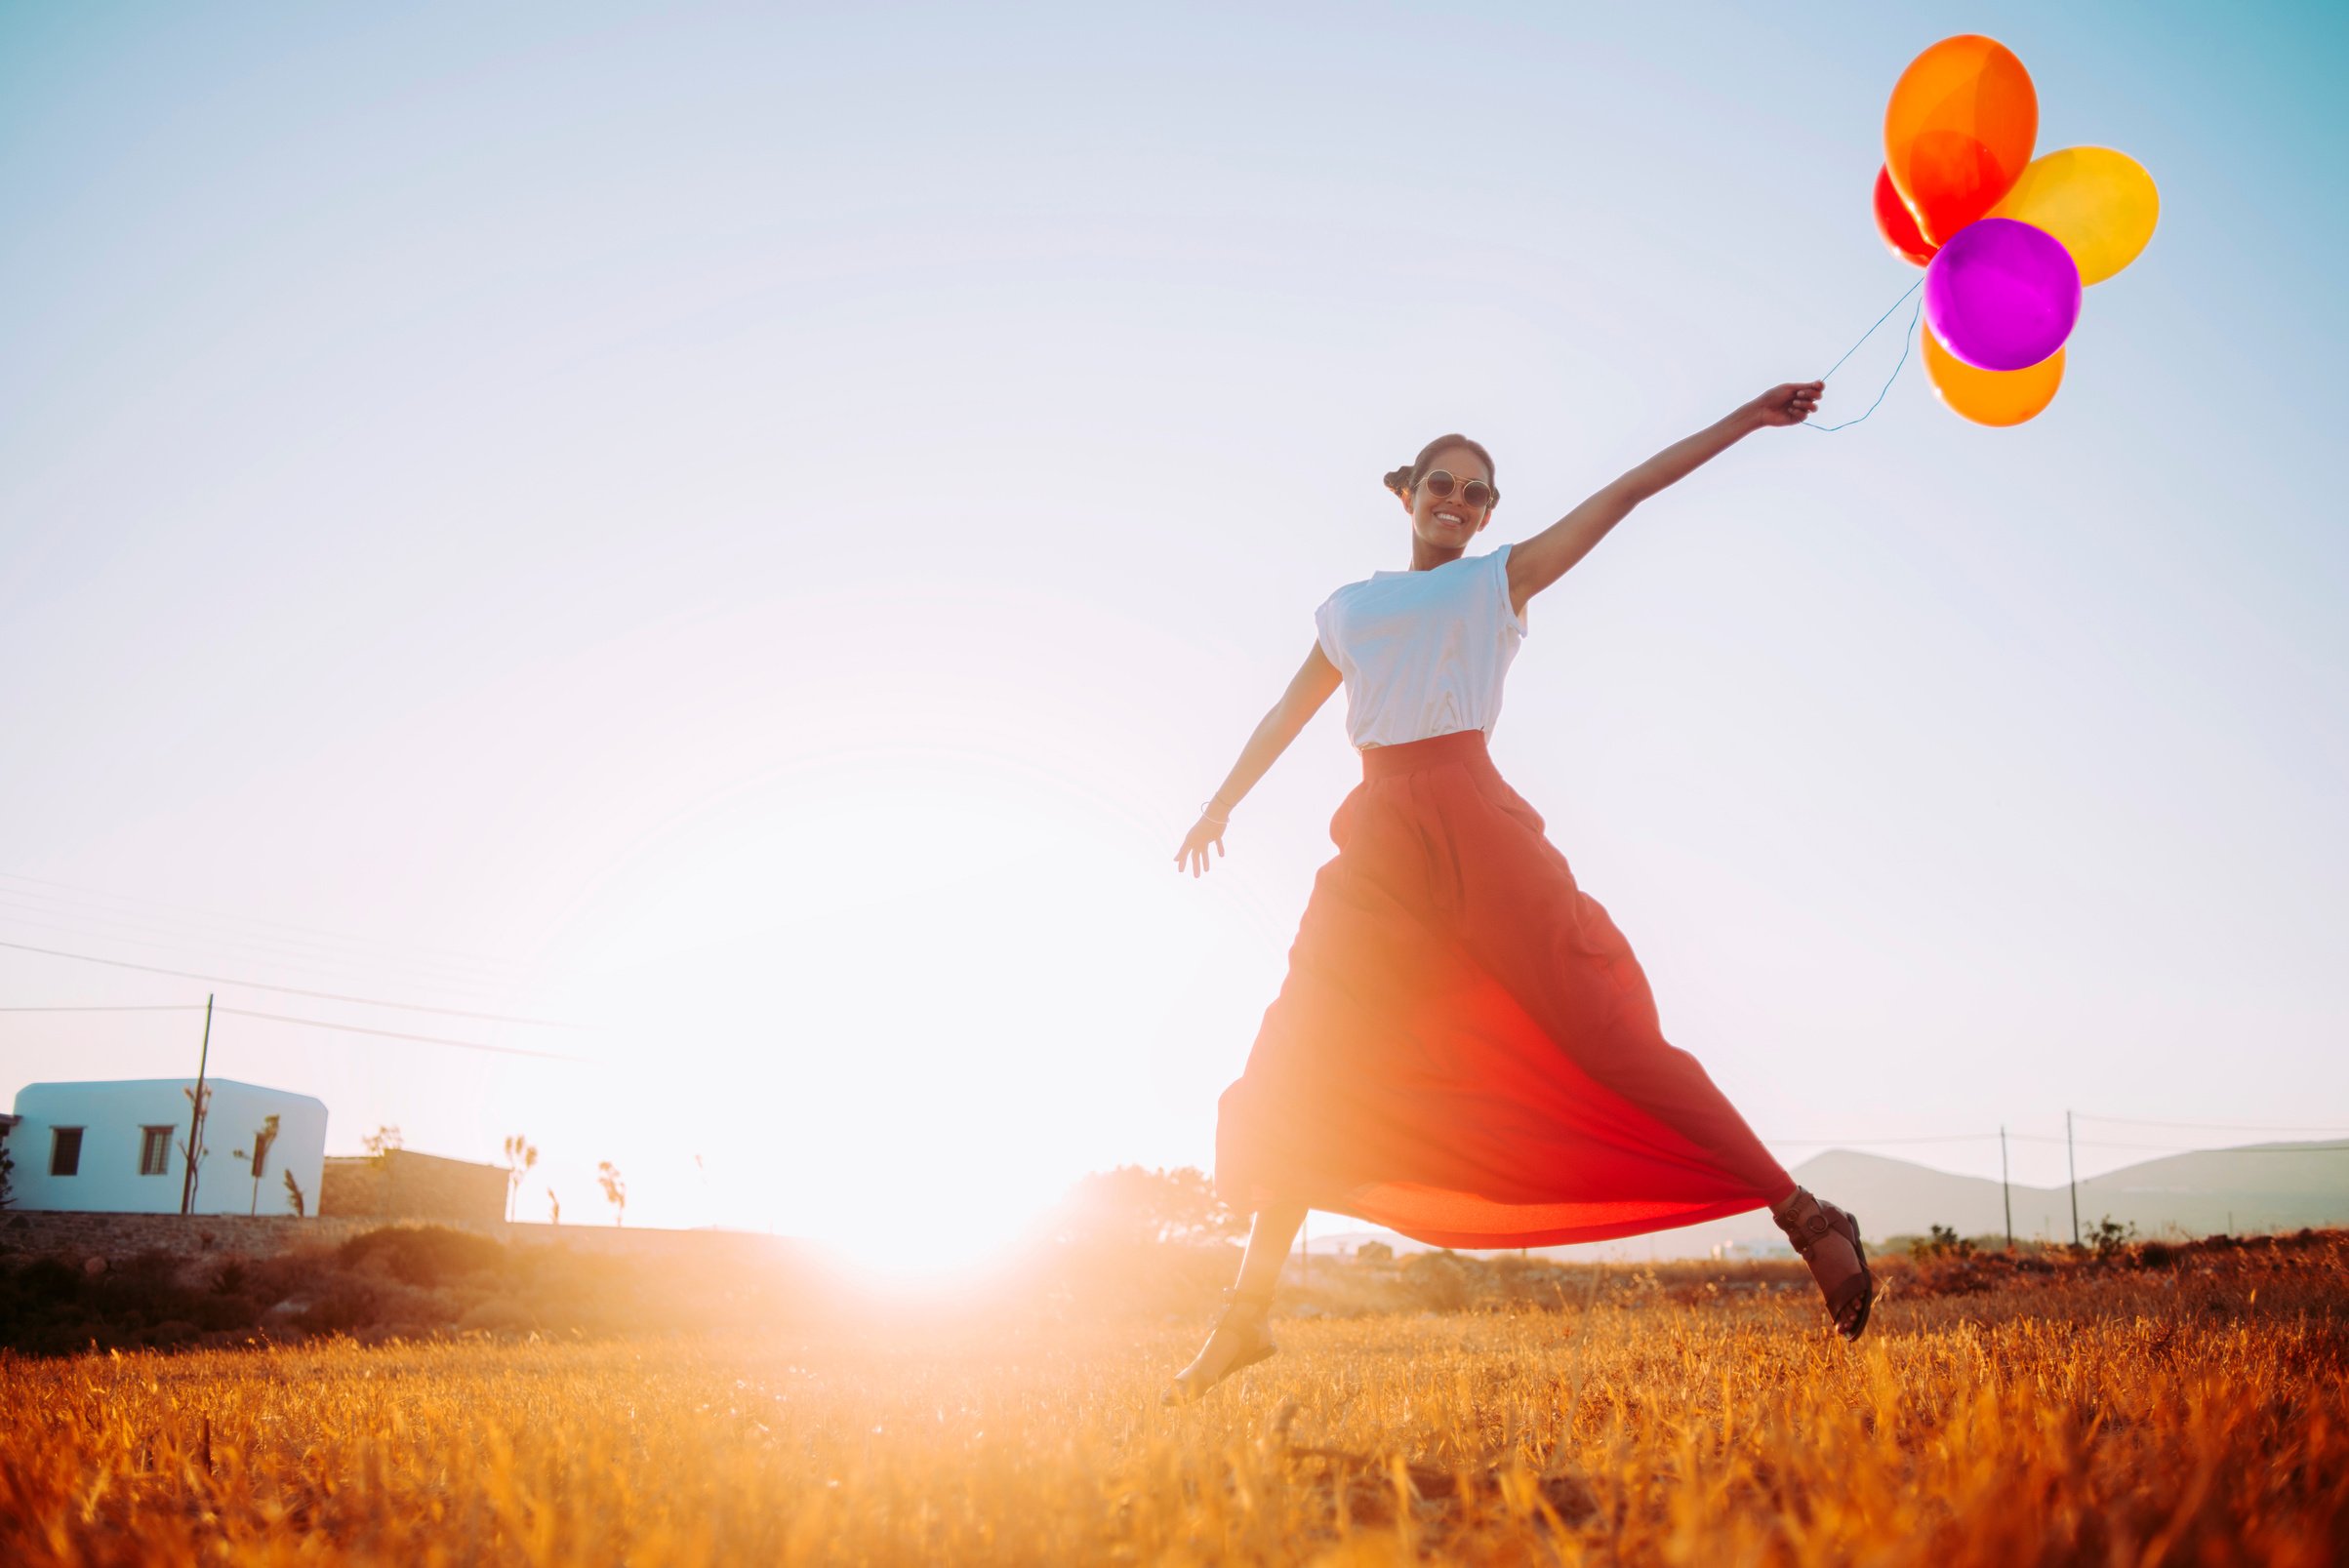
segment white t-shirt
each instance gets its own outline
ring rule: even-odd
[[[1462,558],[1426,571],[1385,570],[1336,590],[1315,613],[1320,650],[1344,677],[1348,698],[1348,733],[1356,747],[1397,744],[1474,728],[1491,732],[1500,710],[1505,673],[1527,630],[1512,605],[1507,576],[1508,543],[1483,556]]]

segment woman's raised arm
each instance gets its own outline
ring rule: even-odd
[[[1316,640],[1281,697],[1257,725],[1227,777],[1186,837],[1174,860],[1178,872],[1188,864],[1195,878],[1206,869],[1210,843],[1220,857],[1223,853],[1222,835],[1233,808],[1249,791],[1342,683],[1342,676],[1321,651]]]
[[[1511,548],[1508,571],[1513,606],[1521,618],[1530,598],[1564,575],[1639,503],[1674,484],[1750,433],[1762,428],[1800,423],[1817,407],[1823,381],[1777,385],[1705,429],[1668,447],[1605,486],[1553,525]]]

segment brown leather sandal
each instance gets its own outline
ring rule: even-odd
[[[1867,1327],[1876,1291],[1855,1217],[1817,1198],[1806,1189],[1798,1187],[1790,1200],[1771,1216],[1808,1266],[1839,1332],[1847,1340],[1856,1340]]]
[[[1266,1322],[1272,1297],[1271,1291],[1243,1292],[1236,1287],[1227,1287],[1221,1292],[1226,1305],[1202,1348],[1188,1367],[1176,1374],[1170,1387],[1162,1394],[1160,1403],[1171,1406],[1194,1403],[1226,1377],[1276,1354],[1277,1347],[1269,1335]]]

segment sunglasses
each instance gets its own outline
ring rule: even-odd
[[[1447,470],[1435,469],[1423,476],[1419,484],[1431,495],[1439,500],[1450,499],[1457,488],[1462,503],[1470,507],[1484,508],[1497,503],[1499,496],[1497,489],[1481,479],[1471,479],[1463,483]]]

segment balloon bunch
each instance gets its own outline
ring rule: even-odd
[[[2149,241],[2158,218],[2159,196],[2149,173],[2126,154],[2100,147],[2072,147],[2032,158],[2039,119],[2035,89],[2019,58],[1992,38],[1963,34],[1935,43],[1910,63],[1893,89],[1885,116],[1885,160],[1876,180],[1875,212],[1880,231],[1896,256],[1924,267],[1924,361],[1937,393],[1952,411],[1985,425],[2012,425],[2031,419],[2050,403],[2062,380],[2065,343],[2079,316],[2083,289],[2126,268]]]

